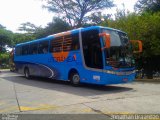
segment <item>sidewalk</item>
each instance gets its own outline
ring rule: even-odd
[[[148,79],[146,78],[142,79],[138,79],[140,78],[135,79],[135,81],[144,82],[160,82],[160,77],[156,77],[158,78]]]
[[[1,73],[3,71],[10,71],[10,69],[0,69]]]
[[[0,73],[10,71],[10,69],[0,69]]]
[[[9,69],[0,69],[0,76],[1,74],[1,73],[5,73],[11,70]]]

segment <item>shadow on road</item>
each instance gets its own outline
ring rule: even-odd
[[[8,81],[22,85],[35,87],[39,88],[52,90],[64,92],[64,93],[75,94],[81,96],[88,96],[108,94],[120,93],[121,92],[129,91],[133,90],[132,88],[119,86],[117,85],[104,86],[94,85],[86,84],[82,84],[78,87],[74,87],[70,85],[70,82],[66,81],[62,81],[50,79],[44,78],[34,77],[31,79],[26,79],[25,77],[18,75],[20,76],[15,76],[7,75],[9,76],[0,77]],[[8,74],[13,74],[10,72],[8,72]]]

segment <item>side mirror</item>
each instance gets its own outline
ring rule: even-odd
[[[131,45],[136,45],[137,43],[138,47],[138,51],[134,50],[133,53],[138,53],[142,52],[142,41],[138,40],[131,40],[129,41],[133,44]]]
[[[105,43],[105,47],[103,48],[110,48],[111,44],[111,41],[110,34],[104,33],[100,33],[99,35],[100,37],[104,37]]]

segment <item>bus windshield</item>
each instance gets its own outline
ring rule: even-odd
[[[113,30],[111,30],[103,29],[102,32],[106,32],[106,33],[110,34],[111,38],[111,47],[109,49],[105,49],[105,51],[106,65],[107,65],[118,68],[120,67],[124,68],[125,67],[132,67],[134,65],[134,61],[132,52],[132,48],[127,35],[125,33]]]

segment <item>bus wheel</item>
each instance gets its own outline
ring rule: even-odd
[[[28,68],[25,68],[24,73],[25,76],[28,80],[30,77],[30,73]]]
[[[71,73],[70,80],[73,86],[79,86],[80,82],[80,77],[78,73],[74,72],[75,73]]]

